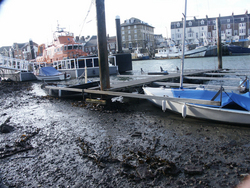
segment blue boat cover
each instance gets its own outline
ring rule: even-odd
[[[63,74],[57,70],[53,67],[43,67],[39,69],[39,76],[52,76],[60,74]]]
[[[240,108],[245,110],[250,111],[250,93],[248,92],[242,95],[231,92],[229,93],[223,92],[222,95],[222,102],[220,107],[225,108]],[[174,89],[172,90],[174,97],[181,98],[199,99],[204,100],[210,100],[215,96],[217,92],[215,91],[204,90],[186,89]],[[213,101],[220,101],[220,95],[218,95],[216,99]],[[202,105],[205,106],[215,107],[217,106],[207,105]]]

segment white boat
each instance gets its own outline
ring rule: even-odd
[[[180,84],[180,88],[178,89],[161,88],[143,87],[145,95],[154,96],[155,98],[148,99],[157,105],[162,107],[163,111],[168,110],[182,114],[183,118],[187,116],[198,118],[223,122],[242,124],[249,124],[250,120],[250,92],[242,95],[234,93],[222,93],[222,89],[218,92],[214,91],[195,89],[183,89],[183,77],[184,55],[185,49],[183,48],[182,62],[181,67]],[[184,15],[183,33],[185,33],[185,27],[186,19]],[[206,104],[201,104],[198,100],[206,100],[208,103]],[[213,105],[212,102],[216,102],[215,101],[219,102],[219,105]],[[183,35],[183,42],[185,38],[185,34]],[[186,14],[186,4],[185,6],[185,16]],[[196,101],[192,101],[194,98]],[[212,104],[209,104],[210,100]]]
[[[158,48],[158,53],[155,54],[155,58],[163,58],[161,59],[168,58],[170,59],[175,58],[181,58],[182,54],[182,52],[183,51],[179,50],[178,46],[174,46],[174,47],[159,49]],[[186,49],[185,56],[186,57],[204,57],[206,53],[208,46],[199,46],[194,49],[190,50]]]
[[[194,104],[196,103],[183,102],[177,101],[180,99],[187,99],[186,102],[190,99],[211,100],[217,92],[215,91],[202,90],[188,89],[176,89],[160,88],[144,87],[143,90],[146,95],[155,96],[159,96],[167,98],[164,100],[152,99],[150,100],[158,106],[161,106],[164,111],[169,110],[182,114],[183,118],[187,116],[198,118],[223,122],[245,124],[249,124],[250,120],[250,103],[249,92],[245,94],[241,95],[234,93],[222,93],[222,103],[220,106],[212,105]],[[220,94],[216,99],[216,101],[220,101]],[[172,100],[167,100],[170,99],[176,98],[176,101]]]
[[[42,67],[37,71],[39,71],[38,74],[35,75],[38,80],[47,81],[56,81],[67,80],[71,78],[71,75],[66,73],[63,73],[58,71],[53,67]]]

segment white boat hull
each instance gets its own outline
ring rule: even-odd
[[[156,104],[156,105],[162,107],[164,104],[164,109],[179,113],[183,115],[185,115],[183,113],[187,116],[204,119],[223,122],[231,123],[244,124],[249,124],[250,122],[250,112],[248,111],[237,110],[221,108],[216,108],[186,103],[174,101],[169,101],[166,99],[165,101],[152,99],[151,101]],[[143,88],[145,94],[148,95],[153,96],[155,95],[152,93],[152,88]],[[185,104],[186,108],[185,112],[182,111]],[[170,91],[172,89],[165,89],[165,91],[168,90]],[[162,95],[158,95],[158,94],[154,96],[157,96],[164,96]],[[158,88],[153,88],[156,89],[160,89]]]
[[[70,74],[67,74],[65,77],[65,74],[58,74],[60,75],[46,76],[36,76],[37,80],[46,81],[56,81],[67,80],[71,78]]]

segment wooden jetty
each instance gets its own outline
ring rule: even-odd
[[[98,101],[97,98],[104,99],[110,98],[116,96],[121,96],[127,98],[148,99],[156,99],[163,100],[176,101],[194,103],[201,104],[220,105],[220,102],[216,101],[202,100],[193,99],[173,98],[168,97],[148,96],[143,94],[139,94],[130,92],[128,92],[130,89],[139,88],[146,84],[151,84],[154,82],[158,81],[162,81],[170,79],[179,78],[179,73],[174,73],[169,75],[157,76],[153,77],[151,76],[144,79],[132,80],[133,81],[123,82],[117,83],[112,85],[111,88],[104,90],[100,90],[100,87],[94,87],[86,89],[72,88],[59,87],[49,86],[45,86],[45,88],[49,90],[51,93],[51,90],[59,90],[58,94],[59,92],[60,94],[62,90],[67,91],[71,91],[81,93],[84,99],[85,98],[86,100],[86,96],[91,99],[92,97],[95,104]],[[184,76],[193,75],[203,74],[205,72],[203,71],[196,71],[198,70],[191,72],[184,72]],[[103,103],[103,100],[100,100],[100,103]],[[88,99],[88,103],[92,101]]]

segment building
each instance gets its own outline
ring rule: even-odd
[[[84,46],[84,51],[88,53],[94,55],[92,54],[96,55],[98,54],[97,37],[98,36],[93,36],[88,38],[87,37],[87,41],[85,45]],[[112,37],[107,36],[107,50],[111,53],[115,53],[116,49],[116,37],[114,36],[110,36]]]
[[[26,42],[28,43],[13,43],[13,45],[11,46],[4,46],[0,48],[0,51],[1,55],[18,59],[29,60],[33,59],[32,58],[30,44],[30,42]],[[37,44],[33,42],[33,44],[34,56],[36,57],[38,50],[38,46]]]
[[[216,18],[209,18],[207,15],[206,18],[198,19],[195,17],[191,20],[186,20],[186,41],[190,44],[197,44],[202,45],[207,39],[210,43],[216,40],[217,36],[216,25]],[[221,39],[228,42],[233,41],[238,41],[236,40],[242,41],[246,40],[250,34],[249,15],[247,10],[246,13],[241,15],[235,15],[233,14],[229,16],[220,17],[221,29]],[[171,22],[171,36],[174,41],[178,44],[182,44],[183,28],[183,18],[182,21]]]
[[[133,17],[129,19],[124,21],[125,22],[121,24],[121,30],[122,40],[123,50],[136,50],[138,46],[142,53],[143,49],[148,50],[153,50],[154,46],[154,27],[149,25],[149,24],[142,21],[136,18],[133,18]]]

